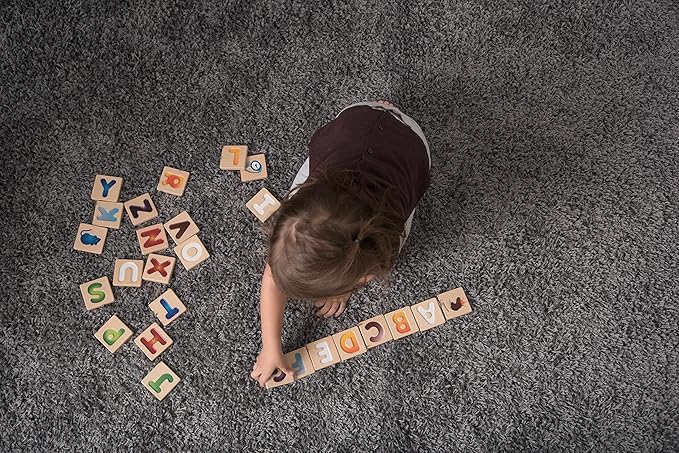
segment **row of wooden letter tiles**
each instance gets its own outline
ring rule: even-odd
[[[279,369],[266,383],[266,387],[271,388],[286,385],[322,369],[357,356],[376,346],[408,336],[419,331],[425,331],[438,326],[451,319],[470,313],[471,307],[462,288],[457,288],[411,306],[406,306],[385,314],[381,314],[362,322],[357,326],[313,342],[305,346],[285,354],[285,362],[293,372],[291,376]]]

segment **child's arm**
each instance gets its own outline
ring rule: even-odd
[[[287,297],[278,289],[273,279],[268,263],[262,276],[260,300],[260,312],[262,335],[262,349],[253,368],[251,377],[257,380],[262,387],[277,368],[287,373],[293,373],[284,362],[281,344],[281,335],[283,316]]]

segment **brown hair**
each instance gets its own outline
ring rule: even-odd
[[[370,275],[380,278],[385,277],[392,268],[400,246],[405,220],[402,212],[389,200],[394,200],[392,187],[381,190],[381,198],[376,200],[357,188],[355,172],[345,171],[322,172],[312,177],[287,196],[275,216],[269,231],[269,248],[268,263],[271,267],[273,278],[280,290],[290,298],[309,299],[334,296],[343,294],[365,284],[365,277]]]

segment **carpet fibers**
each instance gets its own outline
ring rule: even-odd
[[[0,114],[2,241],[0,328],[0,451],[327,451],[576,451],[655,452],[679,450],[679,11],[674,1],[555,2],[415,1],[348,2],[252,1],[37,2],[6,0],[0,7]],[[475,312],[427,332],[385,345],[284,388],[262,391],[248,376],[260,346],[258,291],[265,250],[264,230],[243,204],[263,186],[281,198],[306,157],[309,136],[349,102],[390,98],[421,124],[432,148],[432,185],[418,208],[411,235],[390,278],[354,293],[345,316],[328,321],[317,318],[307,304],[292,302],[285,316],[284,348],[290,350],[374,316],[462,285]],[[77,285],[112,272],[115,258],[141,258],[133,226],[126,217],[120,229],[110,231],[101,257],[71,250],[79,222],[91,222],[94,204],[89,197],[95,174],[123,176],[122,201],[150,191],[163,221],[187,209],[199,226],[211,259],[190,272],[178,264],[171,285],[189,310],[166,330],[175,342],[161,357],[183,380],[162,403],[139,383],[153,365],[131,341],[112,355],[92,335],[114,313],[140,333],[155,319],[147,304],[166,288],[150,282],[139,288],[115,288],[116,303],[86,312]],[[268,180],[243,184],[236,173],[218,170],[220,145],[245,143],[268,158]],[[180,198],[154,191],[164,164],[192,172],[186,194]]]

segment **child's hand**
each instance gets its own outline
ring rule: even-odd
[[[257,358],[256,362],[253,366],[253,370],[251,376],[253,379],[258,380],[260,386],[264,387],[266,382],[274,373],[277,369],[282,371],[287,374],[291,374],[294,372],[285,363],[282,351],[263,348]]]
[[[319,308],[318,315],[327,318],[331,316],[339,317],[344,311],[351,293],[350,292],[337,296],[314,301],[314,305]]]

